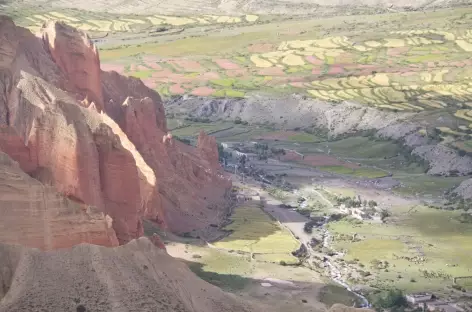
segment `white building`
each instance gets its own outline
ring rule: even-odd
[[[414,293],[412,294],[406,295],[406,299],[409,303],[414,304],[416,304],[425,302],[429,301],[433,299],[433,294],[429,293]]]

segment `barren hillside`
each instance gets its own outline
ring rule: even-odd
[[[156,247],[146,237],[133,241],[124,246],[109,248],[83,244],[70,249],[46,252],[16,246],[0,245],[0,264],[2,268],[0,280],[3,286],[0,290],[0,312],[47,311],[55,312],[64,311],[92,311],[141,312],[150,311],[187,312],[246,312],[264,311],[264,309],[247,304],[198,278],[183,264],[169,256],[165,251]]]
[[[411,1],[401,0],[397,1],[387,0],[365,0],[361,1],[345,0],[328,1],[324,0],[279,0],[275,1],[267,0],[192,0],[188,1],[176,0],[134,0],[120,1],[116,0],[110,1],[103,0],[93,1],[80,1],[60,0],[48,1],[44,0],[36,1],[25,0],[18,5],[33,5],[45,8],[75,8],[90,11],[126,14],[163,14],[184,15],[207,14],[222,14],[239,15],[248,13],[265,14],[299,15],[312,14],[333,14],[337,12],[347,13],[352,12],[375,13],[386,11],[432,9],[471,4],[469,0],[457,0],[453,1],[443,0],[423,0]]]

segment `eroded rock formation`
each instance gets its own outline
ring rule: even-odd
[[[1,216],[0,225],[1,241],[5,243],[22,245],[39,248],[46,250],[68,247],[84,242],[88,242],[99,245],[112,246],[118,246],[118,242],[114,231],[111,227],[112,220],[95,207],[75,202],[57,193],[53,187],[45,186],[22,171],[17,164],[7,155],[0,151],[0,206]]]
[[[40,38],[33,35],[27,30],[15,26],[9,18],[0,16],[0,150],[16,161],[24,172],[78,205],[93,206],[104,214],[102,220],[112,219],[112,226],[120,244],[143,235],[142,218],[147,217],[176,232],[188,232],[201,229],[222,219],[226,193],[231,185],[212,155],[212,144],[194,148],[173,140],[167,130],[164,109],[159,95],[145,86],[139,79],[122,77],[115,72],[100,72],[98,52],[86,35],[59,22],[51,22],[42,29]],[[14,214],[14,208],[1,206],[2,214]],[[113,238],[99,243],[103,245],[115,245]],[[51,245],[30,243],[25,245],[47,248]],[[98,241],[83,237],[82,242],[96,243]],[[71,224],[81,224],[81,220],[70,219]],[[105,227],[101,236],[109,236]],[[55,233],[46,234],[54,237]]]

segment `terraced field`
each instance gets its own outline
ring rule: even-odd
[[[255,15],[244,15],[239,17],[220,15],[198,15],[190,17],[163,15],[116,15],[101,13],[95,13],[87,11],[70,10],[62,11],[48,11],[39,13],[35,10],[27,11],[18,13],[14,16],[19,24],[28,28],[34,32],[38,31],[44,22],[49,20],[62,21],[81,30],[89,32],[110,32],[114,33],[137,32],[141,32],[147,30],[152,30],[155,26],[186,27],[195,27],[209,25],[219,25],[246,24],[258,22],[259,16]]]
[[[332,102],[352,101],[387,110],[410,112],[448,109],[454,111],[460,128],[454,129],[443,127],[437,130],[445,134],[468,138],[472,132],[472,61],[469,56],[472,51],[472,8],[445,12],[429,12],[420,17],[417,13],[399,15],[377,16],[364,24],[361,18],[327,19],[322,22],[304,21],[249,26],[257,16],[236,18],[210,16],[177,18],[160,16],[142,18],[148,23],[169,23],[176,26],[201,25],[207,23],[223,23],[246,24],[240,31],[233,31],[226,36],[213,35],[182,39],[165,44],[155,43],[103,50],[101,54],[105,69],[111,69],[142,78],[149,86],[158,90],[165,96],[187,94],[198,96],[231,97],[244,97],[259,93],[276,95],[280,94],[301,93],[309,97]],[[102,29],[116,27],[111,21],[101,25]],[[132,23],[127,19],[120,22]]]

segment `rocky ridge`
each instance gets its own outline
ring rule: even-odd
[[[146,217],[175,232],[197,231],[222,220],[224,214],[225,196],[231,185],[209,150],[215,147],[210,139],[202,139],[198,147],[194,148],[173,140],[167,129],[163,104],[158,94],[144,85],[139,79],[123,77],[114,72],[108,73],[100,70],[97,50],[85,34],[59,22],[51,22],[43,27],[38,37],[16,25],[7,17],[0,17],[0,150],[17,162],[22,171],[68,200],[84,207],[89,206],[103,213],[102,224],[111,224],[117,238],[105,229],[101,237],[110,237],[109,241],[86,239],[87,227],[84,227],[83,241],[110,246],[116,245],[116,238],[122,244],[143,235],[142,218]],[[47,235],[55,236],[52,220],[44,221]],[[0,207],[2,214],[17,214],[16,210],[7,205]],[[38,244],[21,242],[32,247],[46,247],[45,243]],[[57,242],[46,246],[64,246],[68,244]],[[61,206],[65,213],[70,213],[71,209]],[[79,219],[71,222],[82,223]]]
[[[432,141],[427,137],[418,132],[425,124],[422,120],[421,114],[411,113],[397,113],[379,110],[352,102],[330,103],[306,98],[296,95],[281,99],[255,97],[244,99],[208,99],[196,97],[176,97],[165,103],[167,111],[176,115],[183,114],[198,117],[233,120],[238,117],[253,124],[262,124],[267,123],[279,128],[289,129],[304,128],[314,128],[326,130],[330,136],[334,137],[359,132],[372,132],[379,138],[394,140],[409,148],[411,153],[424,159],[429,165],[428,174],[446,176],[455,175],[464,176],[472,173],[472,158],[466,155],[462,156],[455,150],[440,143]],[[413,122],[412,118],[418,121]]]

